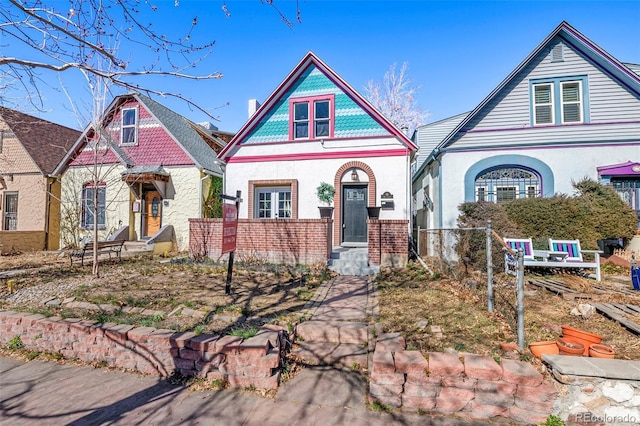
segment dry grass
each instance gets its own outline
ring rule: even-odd
[[[327,278],[324,268],[290,267],[253,262],[237,262],[234,268],[231,295],[225,295],[226,264],[182,262],[161,263],[158,258],[135,258],[102,263],[100,278],[91,277],[91,267],[69,266],[67,259],[44,253],[2,257],[3,269],[25,269],[25,272],[13,277],[16,293],[28,288],[41,295],[26,303],[14,304],[7,300],[8,292],[6,285],[0,286],[0,308],[72,317],[180,330],[191,330],[200,333],[228,332],[239,326],[246,326],[249,322],[286,324],[297,322],[297,316],[322,280]],[[60,300],[71,297],[78,301],[122,307],[136,307],[160,311],[166,314],[150,316],[127,313],[121,311],[109,312],[43,306],[43,302],[53,296]],[[203,318],[180,315],[181,309],[200,311]],[[167,316],[171,311],[177,311],[175,315]]]
[[[502,356],[499,342],[517,342],[515,322],[509,314],[514,308],[505,309],[506,299],[515,307],[515,286],[513,277],[496,276],[496,311],[490,314],[487,309],[486,278],[478,273],[465,274],[459,270],[457,279],[444,276],[434,279],[418,265],[414,264],[403,270],[385,271],[378,277],[381,320],[384,332],[402,332],[407,341],[407,346],[424,352],[442,351],[449,347],[461,352],[469,352],[498,357]],[[640,360],[640,338],[625,329],[616,322],[597,314],[587,319],[570,315],[570,311],[580,303],[588,303],[589,300],[568,301],[552,293],[527,285],[525,289],[529,295],[525,297],[525,341],[555,340],[561,333],[560,325],[568,325],[602,335],[603,343],[613,347],[617,358]],[[620,295],[614,292],[621,284],[604,280],[601,286],[611,288],[610,292],[596,291],[593,287],[596,281],[571,275],[553,276],[553,279],[565,282],[568,286],[590,295],[593,302],[620,303],[640,305],[640,297]],[[431,331],[432,324],[441,327],[444,335],[438,339]],[[640,316],[628,317],[640,325]],[[526,349],[523,354],[523,359],[532,359]],[[425,321],[429,323],[423,327]]]

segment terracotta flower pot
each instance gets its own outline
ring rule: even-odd
[[[587,356],[589,355],[589,346],[592,344],[598,344],[602,342],[603,336],[598,335],[590,332],[585,331],[568,326],[561,326],[563,334],[563,337],[569,337],[583,344],[584,348],[584,355]]]
[[[556,341],[559,351],[560,355],[578,356],[582,356],[584,352],[584,345],[580,342],[569,337],[559,337]]]
[[[615,351],[610,347],[606,345],[600,344],[591,344],[589,348],[589,355],[592,357],[612,359],[616,358],[615,357]]]
[[[541,359],[543,354],[558,355],[559,353],[559,349],[555,341],[542,341],[538,342],[531,342],[528,347],[535,357]]]

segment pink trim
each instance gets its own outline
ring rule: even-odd
[[[543,146],[523,146],[519,147],[509,146],[504,146],[492,148],[490,147],[480,147],[476,149],[447,149],[446,152],[455,153],[462,153],[484,151],[505,151],[536,150],[558,149],[575,148],[604,147],[601,142],[594,142],[590,143],[583,143],[575,145],[568,143],[561,145],[556,144]],[[633,146],[638,144],[636,143],[613,143],[611,144],[607,144],[606,147],[619,146]]]
[[[394,136],[392,135],[377,135],[375,136],[365,136],[367,137],[360,136],[332,138],[306,139],[299,139],[294,141],[297,143],[316,143],[322,140],[325,142],[342,141],[357,140],[361,140],[365,137],[367,140],[376,139],[385,139]],[[285,140],[281,141],[269,142],[254,142],[247,144],[240,145],[244,147],[251,146],[257,146],[278,145],[289,144],[293,141]]]
[[[346,151],[326,153],[310,153],[274,155],[246,156],[237,156],[231,157],[227,163],[243,163],[281,161],[292,161],[309,160],[328,159],[355,158],[391,157],[403,156],[407,155],[407,149],[392,149],[388,150],[354,151]]]

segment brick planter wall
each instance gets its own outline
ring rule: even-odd
[[[236,259],[249,258],[257,258],[272,263],[301,264],[312,264],[318,262],[326,262],[331,256],[332,224],[331,219],[242,219],[238,220]],[[222,233],[222,219],[189,219],[190,230],[189,251],[192,257],[208,257],[217,260],[221,255]]]
[[[404,220],[370,220],[367,221],[368,227],[368,252],[370,264],[375,265],[397,267],[404,267],[408,260],[408,221]]]
[[[102,324],[76,319],[47,318],[38,314],[28,314],[9,311],[0,311],[0,345],[6,346],[13,337],[19,336],[26,349],[62,354],[66,358],[75,358],[85,362],[105,362],[110,366],[134,370],[147,374],[168,376],[176,372],[184,375],[228,382],[231,387],[277,388],[280,373],[279,369],[284,352],[285,335],[281,327],[263,326],[255,336],[244,340],[240,337],[203,334],[199,335],[189,332],[176,332],[169,330],[110,323]]]
[[[492,357],[467,354],[460,358],[457,354],[441,353],[428,353],[428,360],[418,351],[406,351],[403,337],[398,334],[384,334],[378,337],[373,357],[373,363],[370,381],[369,400],[408,411],[420,410],[443,414],[455,414],[470,418],[485,419],[498,416],[509,418],[517,422],[538,424],[545,421],[552,411],[557,391],[553,384],[544,381],[542,376],[532,365],[525,362],[503,359],[499,365]]]

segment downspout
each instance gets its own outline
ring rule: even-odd
[[[45,227],[44,250],[49,250],[49,238],[50,212],[51,189],[53,182],[51,178],[47,176],[47,189],[45,197]]]
[[[438,163],[438,178],[439,176],[438,183],[439,181],[438,190],[438,229],[442,229],[443,225],[442,192],[443,184],[442,169],[442,165],[441,161],[438,157],[441,152],[440,149],[435,148],[433,155],[434,161]]]

